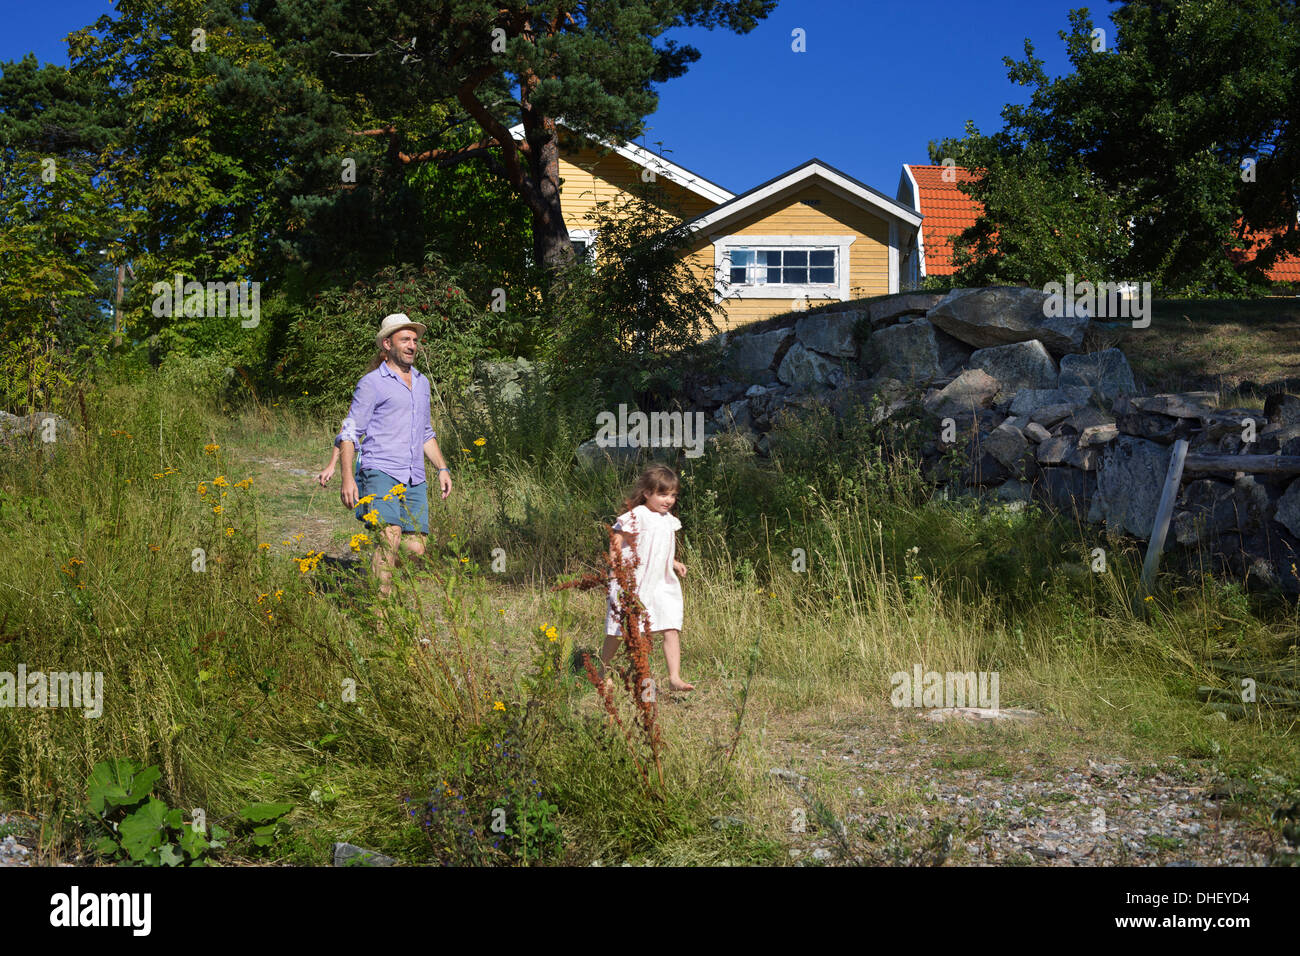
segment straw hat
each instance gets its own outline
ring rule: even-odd
[[[409,328],[413,329],[417,332],[417,336],[421,336],[427,331],[427,327],[421,323],[412,321],[405,313],[396,313],[385,316],[376,337],[376,347],[382,347],[382,340],[387,337],[402,329]]]

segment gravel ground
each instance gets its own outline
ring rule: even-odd
[[[1192,767],[1177,758],[1138,767],[1120,758],[1061,760],[1060,766],[1046,766],[1031,749],[1020,749],[989,728],[983,741],[959,744],[940,738],[919,739],[900,724],[894,734],[841,732],[839,745],[793,748],[782,755],[803,773],[776,767],[770,771],[773,781],[788,792],[791,807],[804,807],[793,828],[790,857],[798,863],[889,865],[1210,866],[1294,863],[1296,850],[1280,837],[1280,829],[1246,821],[1252,807],[1242,800],[1271,803],[1287,799],[1285,780],[1262,770],[1254,781],[1225,780],[1208,767]],[[883,780],[896,787],[886,804],[873,802]],[[819,800],[844,806],[841,817],[818,809]],[[848,801],[835,801],[830,786],[849,786]],[[822,782],[814,785],[802,773],[818,776]]]
[[[26,818],[0,813],[0,834],[5,834],[0,839],[0,867],[32,866],[32,854],[30,848],[15,837],[15,832],[26,833],[32,824]]]

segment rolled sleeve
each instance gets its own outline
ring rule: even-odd
[[[376,402],[376,392],[367,377],[363,377],[355,390],[352,402],[347,416],[343,421],[338,437],[338,441],[351,441],[358,449],[360,445],[359,434],[367,430]]]

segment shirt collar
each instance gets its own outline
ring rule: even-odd
[[[381,363],[379,367],[381,374],[397,379],[399,377],[388,365],[386,360]],[[422,377],[416,367],[413,364],[411,368],[412,380],[414,381]]]

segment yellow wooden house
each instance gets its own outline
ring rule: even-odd
[[[688,225],[698,238],[688,254],[692,266],[715,281],[716,296],[727,312],[719,327],[728,330],[782,313],[836,301],[899,292],[900,288],[900,250],[914,246],[922,216],[915,210],[815,158],[738,195],[636,144],[617,145],[568,135],[561,140],[560,172],[562,204],[566,225],[575,245],[585,250],[598,240],[591,217],[596,203],[615,199],[637,181],[656,180],[689,218]]]

